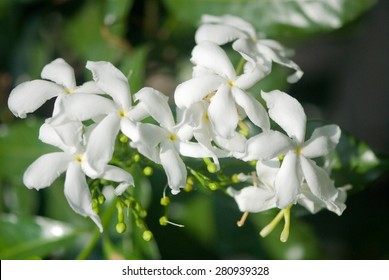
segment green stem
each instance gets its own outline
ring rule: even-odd
[[[245,63],[246,62],[244,58],[241,58],[236,68],[236,74],[239,75],[243,72],[243,67]]]
[[[100,230],[96,229],[93,234],[87,245],[79,254],[76,259],[79,260],[86,260],[87,258],[95,247],[101,236]],[[102,216],[102,224],[103,228],[105,228],[112,217],[116,209],[116,202],[114,199]]]

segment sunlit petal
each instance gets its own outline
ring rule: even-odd
[[[165,171],[168,180],[168,184],[173,194],[176,194],[180,192],[180,188],[185,188],[186,184],[187,173],[185,165],[178,153],[175,149],[173,143],[168,141],[165,141],[161,143],[160,157],[161,163]]]
[[[147,87],[140,90],[140,91],[135,94],[135,99],[139,101],[146,109],[147,112],[159,123],[164,127],[170,129],[174,126],[174,118],[168,103],[168,97],[160,92],[152,88]]]
[[[275,185],[277,200],[277,208],[283,209],[296,202],[298,197],[297,197],[301,183],[301,179],[298,172],[298,166],[297,164],[298,160],[297,155],[293,152],[289,152],[285,157],[279,170],[275,180]]]
[[[230,88],[226,85],[222,85],[218,90],[212,100],[209,106],[208,111],[209,117],[212,123],[215,130],[220,136],[228,138],[233,135],[238,124],[239,118],[235,102],[232,96]]]
[[[69,162],[73,160],[73,156],[62,152],[56,152],[43,155],[34,161],[27,169],[24,174],[23,179],[23,183],[29,188],[41,189],[50,186],[54,181],[57,178],[68,168]]]
[[[112,100],[105,97],[99,95],[83,94],[75,94],[68,97],[65,102],[65,113],[68,118],[72,120],[76,120],[81,121],[92,119],[98,116],[106,115],[112,112],[116,112],[119,117],[119,110],[115,104]]]
[[[221,47],[214,43],[209,41],[204,41],[199,44],[195,46],[192,52],[191,62],[196,65],[204,67],[210,69],[219,75],[227,79],[235,80],[236,75],[235,70],[231,63],[229,58]]]
[[[52,81],[66,88],[71,90],[75,88],[76,87],[76,83],[74,71],[72,67],[66,62],[62,58],[58,58],[48,64],[42,69],[41,76],[43,79],[47,79]]]
[[[246,151],[243,157],[244,160],[269,160],[280,155],[285,153],[293,148],[293,144],[291,140],[285,135],[277,131],[270,130],[259,134],[250,138],[246,144]]]
[[[44,104],[48,100],[58,95],[63,92],[63,87],[52,82],[41,80],[34,80],[20,84],[11,91],[8,101],[8,106],[11,112],[16,116],[21,118],[25,118],[27,114],[33,112]]]
[[[176,105],[181,109],[189,107],[196,102],[200,101],[204,98],[209,95],[213,95],[216,90],[217,90],[221,83],[226,82],[223,78],[215,74],[216,75],[208,75],[195,77],[192,79],[184,82],[178,85],[175,91],[174,97]]]
[[[98,62],[88,61],[85,67],[90,70],[93,74],[93,78],[97,84],[101,89],[112,97],[116,103],[120,104],[121,107],[126,109],[131,106],[131,95],[129,86],[128,81],[124,74],[115,67],[111,63],[103,61]]]
[[[111,113],[98,124],[93,130],[90,134],[87,145],[86,150],[86,154],[87,160],[91,167],[95,170],[96,174],[86,174],[89,176],[93,177],[103,172],[105,167],[107,163],[111,160],[114,149],[115,140],[120,128],[120,121],[119,116],[115,113]]]
[[[237,104],[243,108],[247,116],[253,123],[259,127],[264,131],[270,130],[270,121],[267,113],[265,109],[259,101],[255,99],[252,95],[243,91],[239,88],[233,87],[232,89],[232,93]]]
[[[287,94],[278,90],[275,90],[268,93],[262,91],[262,96],[265,100],[269,109],[269,116],[292,138],[299,143],[304,143],[306,124],[306,116],[303,108],[299,102],[294,98]]]
[[[104,172],[102,173],[100,177],[106,180],[107,180],[120,183],[115,189],[115,191],[114,191],[116,195],[120,195],[130,186],[134,186],[134,180],[131,174],[120,168],[116,166],[108,165],[105,168]]]
[[[86,181],[85,175],[82,171],[81,166],[76,162],[69,163],[69,167],[66,173],[66,177],[64,186],[64,192],[68,202],[72,209],[77,213],[83,216],[87,216],[91,218],[99,228],[102,233],[103,229],[99,216],[93,211],[92,204],[92,199],[90,191]]]
[[[220,24],[202,24],[197,30],[195,36],[195,40],[197,44],[198,44],[204,41],[211,41],[219,45],[223,45],[227,43],[246,35],[244,33],[234,27]]]
[[[314,158],[326,155],[333,151],[338,143],[341,135],[341,129],[336,125],[327,125],[322,127],[315,129],[310,139],[303,144],[302,150],[302,154],[306,157],[310,158]]]

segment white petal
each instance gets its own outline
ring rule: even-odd
[[[269,109],[269,116],[292,138],[300,144],[304,142],[306,125],[306,116],[302,106],[296,99],[285,93],[278,90],[275,90],[268,93],[262,91],[262,96],[265,100]]]
[[[275,184],[276,193],[277,199],[277,208],[283,209],[296,202],[298,197],[299,190],[301,183],[301,181],[297,163],[297,155],[293,152],[289,152],[284,158],[280,169],[276,177]]]
[[[184,188],[186,186],[186,182],[187,174],[186,167],[184,163],[175,149],[173,143],[169,141],[165,141],[161,143],[160,157],[161,163],[164,169],[168,179],[168,184],[173,194],[180,192],[180,188]]]
[[[234,27],[218,24],[202,24],[197,30],[195,36],[195,40],[197,44],[198,44],[204,41],[211,41],[219,45],[223,45],[229,42],[231,42],[246,35],[242,32]]]
[[[280,161],[277,159],[273,159],[275,160],[259,161],[257,162],[256,166],[256,170],[259,181],[268,186],[274,186],[274,182],[280,168]]]
[[[317,166],[315,162],[302,156],[301,155],[300,160],[301,167],[303,174],[308,186],[313,194],[320,199],[324,201],[331,201],[335,197],[336,197],[338,192],[333,182],[326,171],[318,166]]]
[[[90,81],[86,82],[82,85],[77,87],[73,92],[74,93],[92,94],[102,94],[104,93],[102,89],[98,87],[95,81]]]
[[[69,167],[66,173],[64,192],[68,202],[72,209],[77,213],[83,216],[87,216],[91,218],[99,228],[100,232],[104,231],[103,230],[100,218],[93,210],[92,205],[92,199],[90,191],[86,181],[85,175],[82,171],[81,166],[76,162],[72,162]]]
[[[231,188],[227,188],[227,193],[233,197],[237,203],[240,211],[245,212],[245,211],[252,212],[259,212],[267,210],[275,207],[275,195],[274,190],[270,190],[266,188],[254,186],[250,186],[242,189],[238,191]]]
[[[93,177],[101,173],[104,169],[106,165],[111,159],[113,154],[115,141],[117,135],[119,131],[120,123],[119,116],[115,113],[111,113],[105,118],[94,128],[89,137],[86,150],[86,154],[87,160],[91,167],[95,170],[96,174],[87,174],[88,176]]]
[[[120,129],[124,135],[125,135],[131,139],[133,141],[139,141],[139,132],[136,123],[125,117],[122,117],[120,120]]]
[[[33,112],[44,104],[48,100],[58,95],[63,92],[63,88],[60,86],[52,82],[41,80],[35,80],[21,83],[11,91],[8,101],[8,106],[11,112],[16,116],[21,118],[25,118],[27,113]]]
[[[115,67],[111,63],[103,61],[97,62],[88,61],[86,67],[88,69],[92,72],[93,78],[97,84],[101,89],[112,97],[116,103],[120,105],[122,108],[127,109],[131,106],[131,95],[129,86],[128,81],[124,74]]]
[[[266,73],[261,65],[255,64],[251,67],[247,67],[247,63],[246,62],[244,69],[244,73],[239,76],[236,80],[234,84],[237,87],[244,89],[248,89],[255,85],[258,81],[262,80],[266,75]]]
[[[39,139],[43,142],[55,146],[68,153],[75,153],[77,149],[82,143],[82,137],[83,127],[82,123],[78,122],[69,122],[62,125],[57,126],[53,126],[46,123],[42,125],[39,131]]]
[[[219,165],[218,157],[215,153],[208,149],[204,146],[198,143],[188,142],[180,142],[178,145],[178,149],[180,154],[184,156],[195,158],[212,158],[218,169]]]
[[[45,66],[42,70],[41,74],[41,78],[50,80],[68,89],[74,89],[76,86],[75,76],[73,68],[66,62],[62,58],[58,58]]]
[[[243,108],[247,116],[256,126],[260,127],[264,131],[270,130],[270,121],[267,113],[265,109],[259,101],[255,99],[252,95],[243,91],[239,88],[233,87],[232,89],[232,93],[237,104]]]
[[[62,152],[56,152],[43,155],[34,161],[27,169],[24,174],[23,179],[24,184],[29,188],[41,189],[50,186],[54,181],[57,178],[66,170],[70,162],[74,157]]]
[[[239,17],[233,15],[225,14],[227,15],[219,16],[207,15],[203,15],[201,19],[202,23],[212,23],[221,24],[234,27],[244,32],[249,36],[253,38],[255,38],[256,34],[255,35],[256,32],[253,26],[248,22]]]
[[[83,94],[79,93],[70,96],[64,101],[65,113],[68,118],[72,120],[76,120],[81,121],[92,119],[98,116],[106,115],[112,112],[116,112],[119,116],[119,110],[113,101],[105,97],[97,95],[87,94]]]
[[[236,51],[240,53],[245,60],[254,65],[258,62],[258,60],[255,42],[250,38],[242,38],[237,40],[232,44],[232,48]]]
[[[119,196],[120,195],[130,186],[134,186],[134,181],[132,175],[124,170],[116,166],[108,165],[107,164],[104,171],[100,177],[106,180],[112,181],[121,183],[115,188],[115,195]]]
[[[144,123],[140,123],[138,126],[139,133],[140,137],[139,138],[139,142],[142,142],[142,144],[152,147],[156,146],[160,143],[168,138],[169,138],[169,132],[162,128],[158,126],[152,124]]]
[[[338,194],[333,200],[329,201],[324,201],[315,196],[310,190],[306,184],[302,184],[301,193],[298,200],[298,203],[303,206],[307,209],[314,214],[326,207],[328,210],[340,215],[342,214],[346,207],[345,203],[347,195],[346,190],[347,192],[347,187],[338,188]]]
[[[243,160],[268,160],[278,156],[285,153],[293,148],[293,144],[291,140],[285,135],[277,131],[270,130],[270,131],[263,132],[257,135],[252,137],[247,141],[246,145],[246,149],[245,156],[243,156]]]
[[[160,92],[152,88],[147,87],[142,89],[137,93],[135,95],[135,99],[142,103],[148,113],[159,123],[164,127],[170,129],[174,126],[174,118],[168,103],[168,97]]]
[[[341,134],[340,128],[336,125],[328,125],[315,129],[310,139],[303,144],[302,151],[303,155],[309,158],[314,158],[326,155],[335,149],[339,141]]]
[[[235,102],[232,96],[231,89],[226,85],[221,85],[212,100],[209,106],[208,111],[209,118],[211,121],[215,130],[220,136],[228,138],[233,136],[239,120],[239,118]]]
[[[225,80],[221,77],[215,74],[216,75],[210,75],[194,77],[193,79],[184,82],[178,85],[175,91],[174,97],[176,105],[181,109],[185,108],[189,108],[190,106],[196,102],[203,100],[206,96],[210,94],[214,94],[217,89]]]
[[[214,140],[217,145],[226,151],[232,152],[236,158],[238,156],[233,153],[243,153],[245,150],[246,138],[241,134],[236,132],[231,136],[233,137],[227,138],[221,137],[217,135],[214,136]]]
[[[194,47],[192,54],[191,62],[196,65],[204,67],[210,69],[219,75],[227,79],[235,80],[236,76],[235,70],[231,62],[226,54],[223,49],[214,43],[209,41],[204,41]]]
[[[296,71],[288,77],[287,81],[290,83],[294,83],[298,81],[302,76],[303,72],[297,64],[287,57],[291,51],[287,49],[277,42],[273,40],[265,39],[258,42],[257,48],[258,52],[266,55],[267,52],[268,58],[276,63],[294,70]]]

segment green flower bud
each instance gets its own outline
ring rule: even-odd
[[[159,220],[160,225],[162,226],[166,226],[168,224],[168,220],[166,216],[162,216]]]
[[[128,139],[129,140],[127,136],[123,135],[122,135],[119,140],[120,140],[121,143],[128,143]]]
[[[98,203],[101,204],[99,205],[104,204],[105,200],[106,200],[104,194],[103,196],[102,194],[98,196]]]
[[[233,183],[239,183],[240,181],[238,177],[238,173],[237,175],[236,173],[232,175],[231,179]]]
[[[144,175],[149,176],[151,176],[153,173],[153,168],[149,166],[146,166],[143,170]]]
[[[126,224],[122,222],[119,222],[116,226],[116,231],[120,234],[124,233],[126,230]]]
[[[153,235],[151,231],[147,230],[143,232],[142,236],[145,241],[150,241],[153,237]]]
[[[208,163],[210,164],[207,164],[207,169],[209,173],[215,173],[217,171],[217,167],[216,164],[212,163]]]
[[[135,154],[133,157],[134,162],[139,162],[141,158],[139,154]]]
[[[165,196],[160,199],[160,204],[163,206],[168,206],[170,204],[170,200],[169,197]]]
[[[213,191],[217,190],[218,188],[218,184],[213,182],[209,183],[208,187]]]

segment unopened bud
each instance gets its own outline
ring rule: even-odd
[[[153,168],[149,166],[146,166],[143,170],[144,175],[149,176],[151,176],[153,173]]]
[[[160,204],[163,206],[168,206],[170,204],[170,200],[169,197],[165,196],[160,199]]]
[[[151,231],[147,230],[143,232],[142,236],[145,241],[150,241],[153,237],[153,235]]]
[[[122,222],[121,222],[117,224],[116,227],[116,231],[120,234],[125,232],[126,230],[126,224]]]

